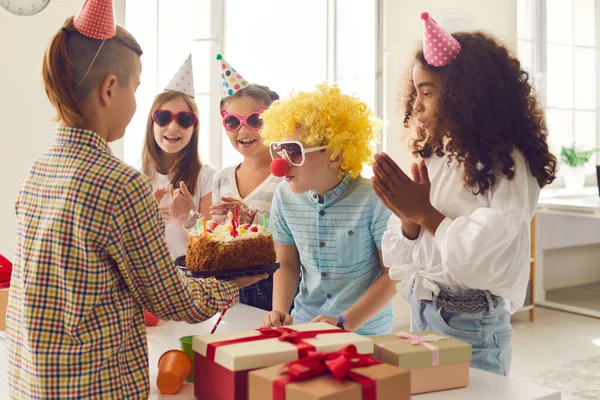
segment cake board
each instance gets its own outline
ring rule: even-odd
[[[193,278],[214,278],[222,280],[228,280],[236,277],[258,275],[265,273],[271,274],[280,268],[280,263],[267,264],[233,269],[204,271],[196,270],[192,271],[185,268],[185,256],[180,256],[175,261],[175,263],[179,269],[185,272],[186,276]]]

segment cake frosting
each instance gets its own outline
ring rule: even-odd
[[[271,234],[262,225],[245,225],[237,227],[230,222],[223,224],[219,224],[214,221],[206,225],[206,233],[204,227],[197,227],[191,230],[186,255],[186,269],[191,270],[199,270],[204,271],[234,269],[276,263],[276,258],[274,242]]]
[[[214,240],[226,242],[242,240],[255,237],[270,235],[270,233],[262,225],[252,224],[247,224],[237,228],[237,234],[235,237],[231,234],[232,228],[232,224],[217,224],[216,222],[212,224],[212,229],[207,227],[207,233],[208,237]],[[203,236],[203,228],[193,228],[190,232],[190,236]]]

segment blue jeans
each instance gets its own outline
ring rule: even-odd
[[[268,311],[272,311],[273,276],[272,274],[267,278],[244,288],[240,289],[240,303],[241,303]]]
[[[433,298],[433,302],[428,302],[417,300],[410,295],[408,299],[411,310],[411,331],[432,330],[457,339],[472,345],[472,359],[470,365],[472,367],[505,376],[509,375],[510,365],[512,357],[512,327],[510,323],[510,315],[504,307],[505,303],[502,298],[495,307],[488,296],[488,309],[475,313],[457,312],[438,307],[436,294]],[[454,290],[445,290],[450,293]]]

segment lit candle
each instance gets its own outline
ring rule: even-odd
[[[204,217],[201,217],[200,221],[202,225],[203,233],[205,238],[208,238],[206,223],[206,221]]]
[[[263,212],[263,227],[266,231],[267,227],[267,216],[266,212]]]
[[[237,233],[236,230],[234,217],[232,212],[230,210],[227,215],[230,221],[231,230],[230,232],[231,236],[235,238]]]

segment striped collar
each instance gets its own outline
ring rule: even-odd
[[[327,192],[322,200],[320,195],[313,191],[309,191],[308,194],[309,200],[318,206],[322,207],[326,207],[331,204],[339,198],[345,191],[349,186],[353,179],[350,175],[346,175],[339,184]]]

